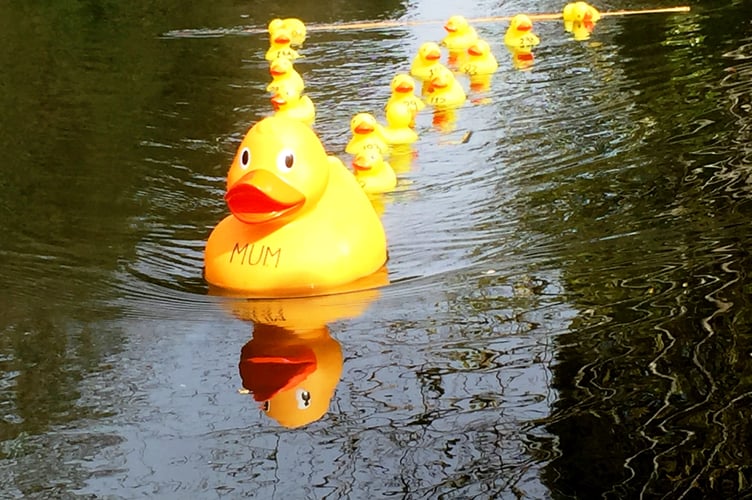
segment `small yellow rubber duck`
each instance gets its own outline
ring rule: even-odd
[[[270,38],[270,46],[265,55],[266,60],[271,61],[280,57],[285,57],[292,61],[297,59],[301,56],[296,50],[291,47],[291,40],[292,36],[289,30],[282,28],[278,28]]]
[[[385,140],[390,146],[399,145],[411,144],[418,140],[418,135],[413,128],[415,115],[408,102],[396,102],[387,108],[386,113],[386,117],[387,125],[381,129],[381,133]]]
[[[395,189],[397,182],[396,174],[391,166],[383,157],[377,149],[363,149],[355,155],[352,161],[352,165],[356,179],[366,193],[375,194],[389,192]]]
[[[442,39],[441,44],[449,50],[449,62],[454,63],[466,53],[467,48],[477,40],[478,36],[475,30],[463,15],[454,15],[449,18],[443,27],[447,31],[447,35]]]
[[[539,39],[532,31],[533,25],[531,19],[526,14],[518,14],[513,17],[507,30],[504,37],[504,43],[510,50],[514,50],[521,52],[526,50],[529,51],[540,43]]]
[[[289,18],[283,19],[278,18],[271,20],[268,26],[268,31],[271,37],[273,38],[278,30],[287,30],[290,35],[290,42],[292,47],[301,47],[306,38],[306,28],[304,23],[300,19],[294,18]]]
[[[385,110],[387,117],[387,123],[389,120],[390,107],[403,104],[406,104],[412,112],[412,118],[409,125],[414,128],[414,122],[416,114],[427,106],[422,99],[414,94],[415,88],[415,81],[408,73],[398,73],[393,78],[390,84],[391,94],[385,106]]]
[[[350,123],[350,128],[352,136],[347,145],[345,151],[350,154],[355,155],[363,150],[375,149],[384,157],[389,156],[389,146],[384,137],[382,132],[383,128],[371,113],[361,112],[353,116]]]
[[[433,77],[430,81],[430,92],[426,99],[428,104],[438,109],[456,108],[462,106],[466,99],[466,94],[464,89],[460,83],[455,77],[451,70],[443,66],[438,69]]]
[[[285,57],[279,57],[270,62],[269,72],[272,77],[272,81],[266,88],[267,92],[274,94],[284,88],[290,88],[297,93],[302,94],[305,87],[304,81],[300,74],[294,68],[292,61]]]
[[[307,95],[303,95],[291,88],[287,87],[282,87],[272,96],[271,100],[275,116],[291,118],[312,127],[315,121],[315,117],[316,113],[314,104]]]

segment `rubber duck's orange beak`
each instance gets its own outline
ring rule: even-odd
[[[525,22],[521,22],[517,27],[517,31],[526,32],[532,30],[532,24]]]
[[[225,199],[232,214],[243,222],[251,224],[266,222],[296,209],[305,203],[305,196],[296,189],[285,182],[277,176],[264,169],[256,169],[244,175],[228,189]]]
[[[278,111],[283,105],[287,104],[287,100],[285,98],[280,95],[275,94],[275,95],[271,97],[271,102],[273,107],[275,111]]]
[[[445,78],[441,77],[436,77],[430,80],[431,88],[434,89],[440,89],[444,88],[448,86],[448,83]]]
[[[360,123],[354,128],[354,132],[358,134],[366,134],[371,133],[375,130],[374,126],[368,123]]]
[[[401,93],[406,93],[413,92],[414,88],[414,86],[408,82],[401,82],[395,87],[395,91]]]
[[[285,35],[279,35],[273,39],[276,44],[287,44],[291,41],[289,37]]]
[[[367,171],[371,169],[372,165],[367,158],[360,156],[362,155],[358,155],[353,159],[352,164],[353,168],[358,171]]]
[[[278,348],[269,353],[248,344],[243,350],[239,368],[244,387],[253,393],[254,400],[258,402],[268,401],[278,393],[299,384],[317,369],[317,361],[313,350],[304,346],[287,346],[280,352]]]
[[[483,53],[480,48],[476,45],[471,45],[468,49],[467,51],[469,55],[476,56],[481,56],[484,54]]]
[[[453,24],[452,23],[448,23],[444,25],[444,29],[448,32],[453,33],[457,31],[457,27]]]

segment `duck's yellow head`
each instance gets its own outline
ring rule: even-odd
[[[441,57],[441,47],[435,42],[425,42],[419,47],[418,54],[419,58],[426,63],[433,63],[439,61]]]
[[[294,106],[300,102],[301,98],[300,92],[292,86],[280,86],[272,96],[270,100],[273,108],[276,111],[284,110]]]
[[[232,214],[244,223],[257,224],[272,221],[284,221],[314,207],[324,192],[329,180],[329,159],[323,146],[311,128],[296,120],[273,116],[259,121],[247,132],[238,149],[228,173],[225,199]]]
[[[358,113],[351,118],[350,127],[351,132],[355,135],[367,135],[376,131],[378,127],[378,123],[375,117],[370,113]]]
[[[278,57],[270,62],[269,72],[272,77],[282,77],[293,72],[294,68],[292,61],[286,57]]]
[[[528,15],[522,14],[518,14],[513,17],[510,22],[510,25],[508,30],[512,33],[523,34],[532,32],[532,21]]]
[[[360,151],[353,157],[352,164],[353,168],[356,172],[376,172],[384,168],[384,161],[383,157],[379,151],[373,148]]]
[[[404,73],[397,73],[393,78],[390,84],[391,91],[395,94],[410,94],[414,92],[415,86],[415,82],[413,78],[408,74]]]
[[[466,49],[469,55],[475,57],[483,57],[491,53],[491,50],[489,45],[485,40],[479,39]]]
[[[469,31],[470,26],[467,20],[464,16],[459,15],[455,15],[450,17],[444,25],[444,29],[450,34],[462,34]]]
[[[455,78],[451,70],[444,66],[439,66],[441,67],[437,67],[430,81],[431,87],[434,89],[444,89],[450,87],[455,80]]]

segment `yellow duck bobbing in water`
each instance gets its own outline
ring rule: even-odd
[[[431,90],[427,97],[427,103],[437,109],[452,109],[457,108],[463,105],[466,99],[466,94],[464,89],[460,83],[455,77],[451,70],[445,67],[441,67],[434,75],[430,82],[430,86]]]
[[[572,33],[575,40],[583,40],[587,39],[594,28],[596,23],[601,17],[600,12],[594,7],[583,1],[574,2],[566,4],[562,13],[565,30]]]
[[[292,61],[285,57],[279,57],[270,62],[269,71],[273,81],[266,88],[267,92],[274,94],[285,88],[289,88],[298,94],[302,94],[305,86],[304,81],[299,73],[295,69]]]
[[[393,191],[396,186],[397,181],[395,172],[391,166],[376,149],[364,149],[355,155],[352,161],[352,165],[355,177],[365,192],[371,194],[383,193]]]
[[[398,73],[393,78],[390,84],[391,94],[385,106],[385,111],[388,119],[390,107],[400,105],[405,103],[412,112],[412,118],[410,122],[410,127],[414,126],[415,115],[427,106],[422,99],[414,94],[415,88],[415,81],[409,74],[403,73]]]
[[[422,81],[427,81],[433,76],[433,72],[438,65],[444,66],[440,61],[442,53],[439,44],[432,42],[424,42],[419,48],[417,53],[411,62],[410,75]]]
[[[463,73],[467,74],[470,80],[471,89],[476,90],[484,90],[490,88],[491,75],[497,71],[498,67],[498,62],[489,45],[485,40],[479,39],[467,49],[467,57],[464,63],[460,69]]]
[[[204,258],[204,276],[209,285],[246,296],[263,297],[306,296],[325,294],[373,274],[383,267],[387,259],[386,236],[381,222],[370,201],[349,169],[337,158],[328,155],[315,132],[301,122],[287,118],[273,116],[262,119],[249,130],[240,145],[228,173],[225,199],[231,212],[212,231],[206,243]]]
[[[291,36],[290,31],[284,28],[277,29],[272,36],[270,34],[270,46],[265,55],[266,60],[271,61],[280,57],[284,57],[293,61],[299,58],[300,54],[296,50],[291,47]]]
[[[526,50],[530,51],[541,42],[532,30],[533,26],[531,19],[526,14],[518,14],[513,17],[507,30],[504,37],[504,44],[511,50],[521,52]]]
[[[350,120],[350,129],[352,136],[347,145],[345,151],[350,154],[355,155],[363,150],[372,149],[377,149],[380,154],[384,157],[389,156],[389,146],[384,137],[382,132],[383,128],[372,114],[368,113],[358,113]]]
[[[304,23],[300,19],[294,18],[281,19],[277,18],[269,22],[268,30],[270,37],[274,37],[276,32],[280,30],[288,30],[290,37],[290,44],[294,47],[301,47],[306,39],[306,28]]]
[[[444,28],[447,32],[446,36],[442,39],[441,44],[448,49],[450,62],[457,61],[459,57],[464,56],[468,47],[478,39],[477,33],[464,16],[459,15],[455,15],[450,17],[444,25]]]
[[[381,132],[385,142],[391,146],[411,144],[418,140],[418,135],[413,128],[415,114],[408,102],[396,102],[387,108],[386,113],[386,126],[382,128]]]
[[[293,119],[312,127],[315,121],[315,107],[310,98],[306,95],[301,95],[291,87],[283,87],[278,89],[271,99],[275,116],[285,117]]]

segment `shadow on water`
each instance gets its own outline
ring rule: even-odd
[[[0,133],[5,159],[0,169],[0,253],[5,263],[0,281],[0,490],[12,497],[141,496],[400,496],[408,498],[515,496],[521,498],[732,497],[750,495],[750,363],[750,118],[752,35],[744,1],[717,9],[694,4],[692,14],[603,18],[587,40],[576,41],[557,23],[535,23],[542,42],[522,71],[501,44],[505,23],[477,26],[492,43],[502,69],[446,121],[427,110],[416,119],[420,139],[399,162],[401,189],[383,198],[379,209],[389,237],[389,286],[378,290],[297,301],[248,301],[210,295],[200,273],[205,236],[227,211],[222,199],[227,165],[247,127],[270,112],[263,28],[271,17],[293,15],[318,24],[367,19],[440,19],[457,12],[446,2],[328,2],[281,9],[270,2],[242,8],[225,2],[210,8],[176,2],[31,6],[7,3],[0,8],[0,38],[9,49],[1,54],[0,97],[5,111]],[[406,70],[421,41],[442,38],[440,24],[427,23],[410,28],[312,31],[299,67],[318,112],[316,129],[328,149],[344,159],[350,119],[355,112],[370,111],[381,118],[393,73]],[[494,2],[466,5],[468,17],[499,13]]]

